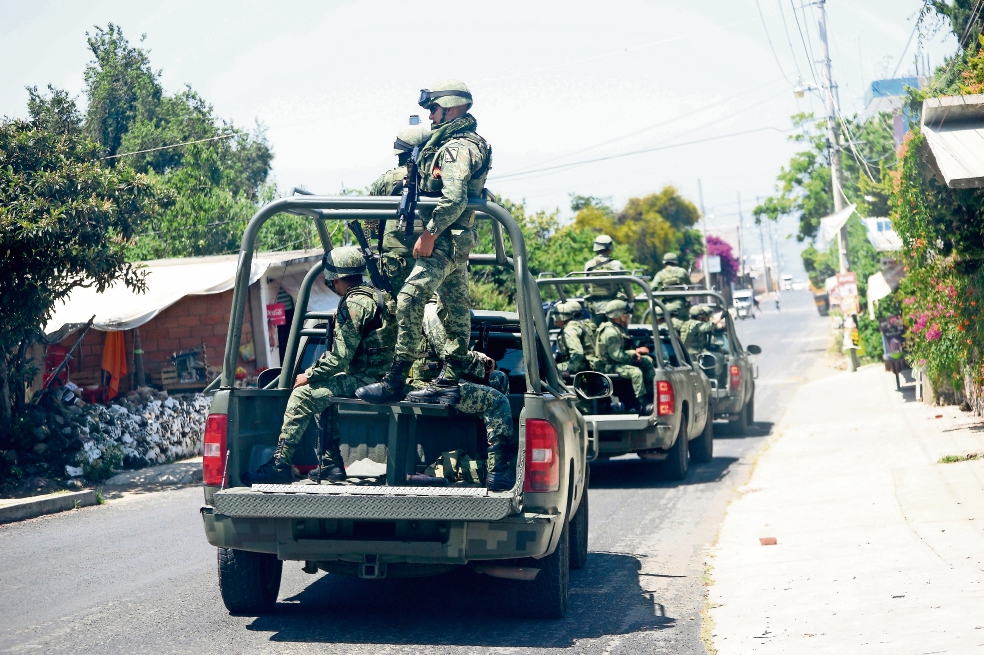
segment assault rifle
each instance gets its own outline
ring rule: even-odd
[[[388,279],[381,274],[377,265],[377,256],[371,248],[360,223],[357,220],[347,221],[347,226],[355,237],[365,260],[366,264],[373,286],[380,290],[385,291],[392,295],[393,291]]]
[[[403,182],[403,188],[397,215],[398,219],[398,229],[403,229],[407,238],[412,237],[414,230],[414,223],[419,193],[419,187],[420,177],[418,167],[418,159],[420,152],[420,146],[415,146],[408,163],[408,173]]]

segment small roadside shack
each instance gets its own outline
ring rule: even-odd
[[[149,383],[167,391],[202,390],[219,372],[223,361],[238,255],[179,258],[143,262],[147,284],[146,293],[135,293],[119,283],[101,294],[90,288],[77,288],[56,310],[44,329],[48,344],[35,344],[34,359],[45,364],[32,385],[32,392],[41,387],[79,338],[79,332],[94,315],[93,323],[60,378],[81,387],[87,401],[106,401],[118,393]],[[257,253],[252,262],[249,291],[236,382],[247,386],[262,369],[279,367],[298,289],[306,273],[323,256],[320,250]],[[338,299],[323,285],[313,285],[310,303],[319,310],[335,309]]]

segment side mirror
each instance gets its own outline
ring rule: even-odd
[[[716,368],[716,359],[713,354],[705,353],[700,356],[698,360],[698,364],[701,369],[706,370],[712,370]]]
[[[259,389],[263,389],[280,377],[282,369],[281,367],[277,367],[273,368],[268,368],[260,373],[257,379],[257,386]]]
[[[745,348],[747,352],[752,355],[757,355],[761,354],[762,350],[759,346],[755,345],[749,345]]]
[[[573,387],[578,396],[585,400],[591,400],[611,397],[613,389],[610,378],[606,375],[593,371],[584,371],[574,375]]]

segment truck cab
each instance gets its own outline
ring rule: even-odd
[[[575,405],[612,393],[605,379],[562,380],[549,354],[550,344],[538,289],[528,270],[525,246],[519,227],[508,211],[483,199],[469,201],[479,220],[491,220],[496,253],[472,255],[472,264],[511,267],[517,281],[516,312],[472,312],[472,348],[489,354],[510,379],[509,398],[518,445],[517,482],[511,490],[493,493],[481,485],[414,486],[409,478],[444,452],[462,450],[482,456],[486,431],[478,418],[457,413],[453,407],[403,402],[375,406],[356,399],[334,398],[345,468],[364,472],[341,483],[298,481],[292,484],[245,486],[240,476],[265,462],[277,442],[293,379],[325,349],[335,313],[307,311],[311,287],[321,279],[321,262],[312,267],[299,290],[282,370],[267,372],[255,388],[237,388],[234,379],[256,235],[264,222],[281,211],[312,217],[326,250],[332,248],[327,225],[330,221],[395,219],[398,197],[284,197],[263,207],[250,221],[243,237],[222,374],[210,389],[214,394],[204,438],[204,505],[201,510],[207,540],[218,549],[220,591],[229,611],[251,613],[270,612],[276,601],[284,561],[298,561],[309,574],[319,570],[369,579],[436,575],[464,565],[517,586],[517,611],[521,616],[562,618],[567,608],[568,570],[586,565],[588,518],[587,424]],[[316,466],[321,440],[313,421],[292,461],[301,473]],[[421,198],[419,206],[433,205],[436,200]],[[512,250],[507,256],[504,231]]]

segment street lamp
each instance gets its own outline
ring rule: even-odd
[[[817,92],[820,90],[818,88],[808,84],[804,84],[802,78],[798,78],[797,83],[793,90],[795,98],[801,98],[805,97],[805,92]]]

